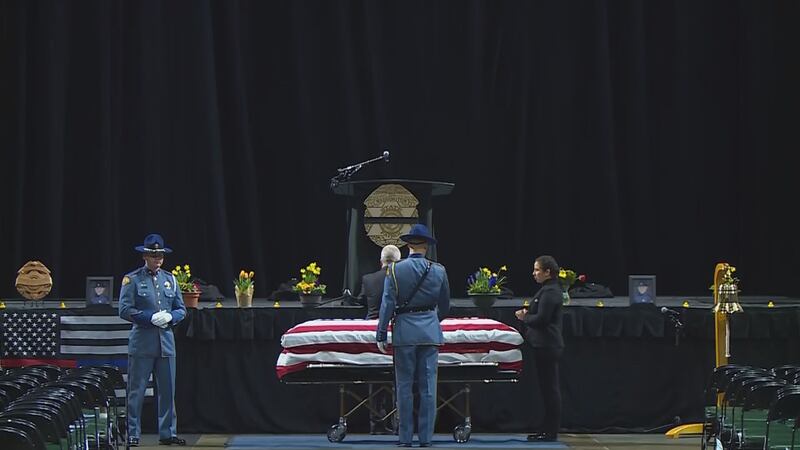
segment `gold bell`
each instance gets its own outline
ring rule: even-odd
[[[733,283],[724,283],[719,285],[718,289],[719,301],[712,309],[713,312],[722,312],[726,314],[730,314],[744,311],[738,301],[738,295],[739,291],[737,285]]]

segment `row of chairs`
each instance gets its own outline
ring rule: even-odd
[[[800,420],[800,365],[785,365],[768,369],[754,366],[730,364],[718,367],[713,371],[705,389],[707,407],[703,429],[701,446],[703,450],[709,447],[742,450],[782,450],[795,448],[795,436]]]
[[[40,450],[115,449],[125,442],[124,435],[125,426],[124,407],[116,404],[115,389],[126,387],[121,371],[115,366],[85,367],[66,369],[48,365],[36,365],[0,371],[0,449],[6,450],[29,449]]]

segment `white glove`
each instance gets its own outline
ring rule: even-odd
[[[377,341],[377,346],[379,350],[381,353],[386,354],[388,353],[387,346],[387,342],[385,341]]]
[[[164,324],[160,327],[164,328],[168,327],[173,318],[170,312],[164,311],[162,311],[162,316],[164,319]]]
[[[159,311],[152,316],[151,321],[152,324],[158,327],[165,328],[167,327],[169,322],[172,320],[172,316],[169,312],[163,311]]]
[[[161,311],[154,313],[151,317],[151,323],[155,326],[160,326],[163,324],[161,314],[163,313]]]

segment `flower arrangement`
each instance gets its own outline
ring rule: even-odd
[[[486,267],[479,268],[476,272],[470,275],[467,280],[468,285],[467,290],[467,295],[482,294],[500,294],[503,286],[508,279],[501,274],[507,271],[507,266],[503,265],[495,273]]]
[[[562,267],[559,272],[558,277],[559,284],[561,285],[562,289],[566,292],[578,281],[582,283],[586,281],[587,278],[585,274],[578,275],[574,270]]]
[[[321,267],[318,266],[316,262],[312,262],[305,267],[301,269],[301,279],[292,288],[294,292],[307,295],[322,295],[326,293],[326,284],[319,284],[319,276],[321,272]]]
[[[254,288],[254,271],[249,271],[241,270],[238,279],[234,280],[235,293],[237,297],[242,294],[252,296]]]
[[[172,271],[178,284],[178,286],[181,292],[200,292],[199,286],[192,276],[190,266],[187,264],[183,266],[178,265]]]

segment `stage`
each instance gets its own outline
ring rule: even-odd
[[[709,299],[686,297],[659,298],[656,305],[627,306],[627,298],[602,299],[603,307],[595,306],[598,299],[574,299],[565,309],[563,329],[566,345],[561,371],[563,402],[562,429],[572,432],[632,433],[664,431],[675,424],[699,421],[702,414],[704,385],[714,365],[714,328]],[[338,418],[338,392],[334,386],[289,386],[280,382],[275,373],[276,360],[282,349],[279,338],[289,328],[307,320],[322,318],[362,318],[363,308],[332,303],[313,309],[302,308],[295,302],[284,302],[277,308],[268,300],[257,300],[255,308],[239,309],[231,299],[223,301],[220,308],[206,302],[188,312],[187,318],[176,329],[178,352],[177,402],[179,429],[187,433],[324,433]],[[795,298],[742,297],[744,312],[731,317],[731,362],[769,367],[800,361],[800,308]],[[534,429],[541,419],[533,365],[527,347],[523,346],[524,369],[519,383],[472,386],[472,421],[474,433],[524,433]],[[450,317],[490,317],[516,327],[515,310],[522,306],[523,299],[499,299],[491,310],[476,309],[468,299],[454,299]],[[80,301],[66,301],[66,309],[54,308],[59,302],[41,302],[45,310],[6,301],[6,311],[47,311],[65,315],[116,316],[114,307],[80,308]],[[450,433],[461,419],[445,410],[437,421],[437,433]],[[352,416],[347,427],[353,433],[364,433],[369,429],[366,414]],[[661,306],[677,312],[683,325],[677,334],[670,313],[661,313]],[[147,431],[156,428],[151,412],[146,412],[142,427]],[[454,387],[444,386],[439,390],[445,394]],[[771,299],[775,307],[766,306]]]

